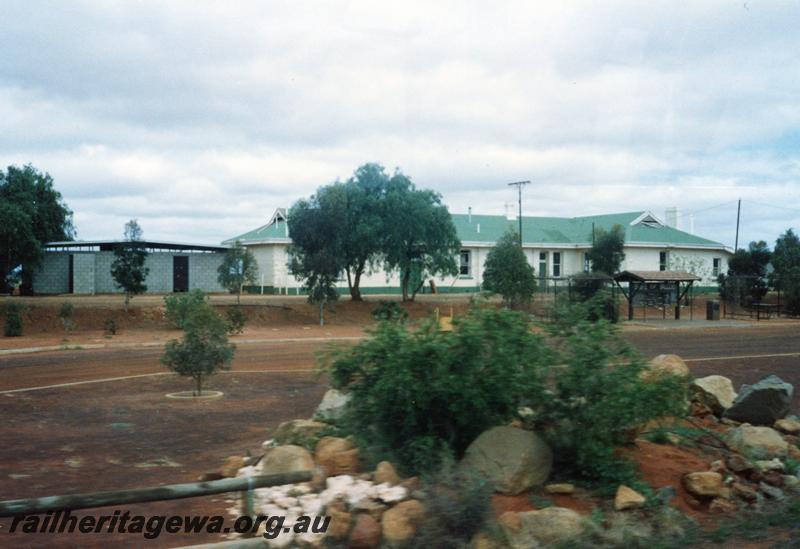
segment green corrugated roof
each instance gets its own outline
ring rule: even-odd
[[[723,248],[722,244],[667,226],[651,226],[641,223],[631,227],[631,223],[648,212],[633,212],[568,218],[562,217],[523,216],[523,235],[525,244],[551,244],[578,245],[591,243],[592,223],[598,229],[610,230],[616,223],[624,227],[626,244],[645,244],[684,245]],[[510,228],[517,229],[518,222],[499,215],[472,215],[452,214],[452,218],[461,242],[495,243]],[[275,223],[274,218],[271,222],[258,228],[224,241],[223,244],[230,244],[237,240],[247,243],[277,239],[286,240],[285,221]]]
[[[640,223],[634,226],[629,225],[647,212],[633,212],[568,218],[558,217],[540,217],[524,216],[522,225],[523,239],[526,244],[558,244],[571,245],[591,243],[592,223],[598,229],[610,230],[616,223],[625,229],[625,240],[627,244],[654,244],[703,246],[723,248],[722,244],[666,226],[653,227]],[[496,242],[509,228],[518,229],[518,220],[509,220],[504,216],[472,215],[470,220],[468,215],[453,213],[452,217],[460,239],[464,242],[480,242],[489,243]]]

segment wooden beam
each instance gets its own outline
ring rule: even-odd
[[[224,479],[213,481],[178,484],[155,487],[46,497],[11,500],[0,502],[0,517],[45,513],[49,511],[70,510],[167,500],[182,499],[228,492],[234,492],[258,488],[310,481],[312,477],[312,471],[300,471],[291,473]]]

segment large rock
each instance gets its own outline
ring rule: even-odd
[[[648,365],[647,369],[643,371],[642,378],[649,381],[657,379],[662,376],[667,375],[674,375],[683,377],[687,377],[691,374],[688,367],[680,356],[672,354],[661,354],[652,359]]]
[[[779,377],[771,375],[752,385],[743,385],[737,397],[730,408],[725,411],[724,417],[740,422],[761,425],[773,425],[776,421],[785,417],[789,410],[794,391],[794,387],[790,384],[782,381]]]
[[[365,513],[357,514],[356,520],[350,535],[348,545],[348,549],[372,549],[378,547],[380,543],[382,530],[379,522],[370,515]]]
[[[560,545],[580,535],[583,530],[583,520],[580,514],[570,509],[559,507],[550,507],[540,510],[517,513],[512,522],[508,516],[505,522],[501,522],[513,549],[527,549],[539,547],[551,547]]]
[[[392,464],[387,461],[381,461],[376,467],[374,474],[373,481],[377,484],[381,484],[386,483],[393,486],[400,483],[401,479]]]
[[[291,445],[285,445],[273,448],[267,452],[258,465],[262,475],[273,474],[288,473],[300,471],[313,471],[315,467],[314,460],[309,451],[303,447]]]
[[[516,495],[534,486],[543,484],[550,475],[553,459],[551,450],[539,436],[532,432],[508,426],[500,426],[487,430],[469,445],[462,462],[462,466],[473,470],[491,481],[497,491],[507,494]]]
[[[620,485],[616,493],[614,503],[614,507],[616,511],[621,511],[640,508],[644,506],[646,502],[645,496],[624,485]]]
[[[329,425],[318,421],[301,419],[294,419],[280,424],[273,434],[273,440],[279,444],[289,444],[308,441],[312,439]]]
[[[387,542],[391,544],[395,544],[404,542],[410,539],[416,532],[424,516],[425,512],[424,506],[418,501],[413,499],[400,503],[383,513],[381,522],[383,538]]]
[[[727,441],[731,448],[752,459],[759,460],[771,459],[776,457],[781,458],[786,457],[788,450],[788,445],[778,432],[771,428],[748,425],[742,425],[728,431]]]
[[[684,486],[689,493],[695,496],[704,497],[715,497],[720,495],[723,487],[723,479],[722,475],[716,472],[706,471],[708,472],[698,472],[686,474],[683,478],[683,482]]]
[[[691,385],[694,400],[706,406],[715,414],[720,415],[727,409],[731,407],[737,395],[730,379],[726,377],[718,375],[712,375],[700,378],[694,380]]]
[[[343,417],[346,406],[351,396],[334,389],[329,389],[324,395],[321,402],[316,409],[315,416],[325,421],[335,421],[339,420]]]
[[[358,449],[354,447],[350,440],[343,438],[327,436],[319,440],[315,450],[315,458],[317,463],[325,472],[329,476],[335,476],[349,474],[357,474],[360,469],[360,458]]]
[[[800,420],[796,417],[793,416],[782,419],[775,422],[774,427],[778,430],[784,433],[791,435],[796,435],[800,434]]]

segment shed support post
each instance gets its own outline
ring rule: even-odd
[[[675,320],[680,320],[680,305],[681,297],[680,286],[680,282],[676,282],[676,292],[675,315]]]

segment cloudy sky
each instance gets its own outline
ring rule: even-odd
[[[438,190],[453,212],[502,213],[517,197],[505,183],[528,178],[523,207],[525,215],[579,215],[648,209],[663,217],[665,207],[678,206],[685,230],[693,217],[695,232],[733,246],[737,199],[743,199],[741,241],[768,240],[800,222],[800,1],[605,2],[336,2],[62,1],[0,0],[4,30],[0,33],[0,166],[30,164],[50,173],[74,213],[79,239],[118,238],[127,219],[138,218],[146,237],[212,244],[263,224],[276,207],[285,206],[371,160],[404,170],[420,187]]]

